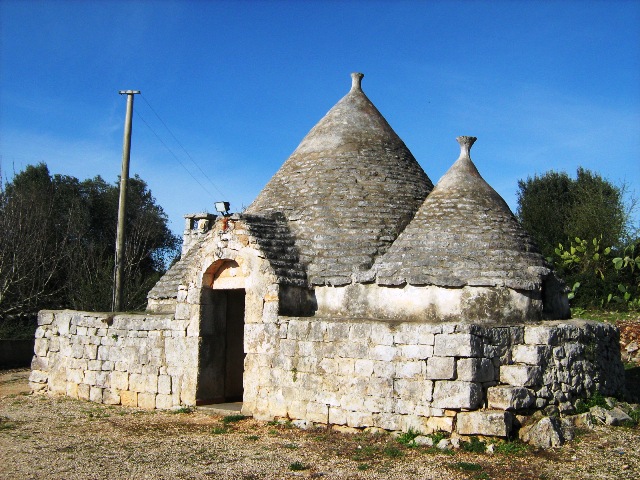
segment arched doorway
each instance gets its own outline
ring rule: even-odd
[[[195,403],[201,405],[205,404],[242,401],[244,364],[244,330],[245,298],[244,279],[239,264],[233,260],[220,260],[213,263],[204,274],[201,298],[199,360],[198,383]]]

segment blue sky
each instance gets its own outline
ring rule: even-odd
[[[126,101],[117,91],[125,88],[143,91],[135,100],[131,170],[146,180],[177,234],[182,232],[182,214],[213,209],[213,201],[227,199],[235,212],[248,205],[312,127],[349,89],[351,71],[364,72],[363,89],[422,165],[434,184],[458,157],[457,135],[478,136],[471,155],[483,176],[515,210],[517,181],[552,169],[573,174],[582,165],[617,183],[625,182],[640,195],[640,1],[430,1],[92,1],[0,1],[0,164],[5,180],[31,163],[46,162],[52,172],[86,178],[98,175],[114,182],[121,169],[123,127]],[[192,163],[193,159],[206,174],[206,178]],[[162,124],[167,124],[178,143]]]

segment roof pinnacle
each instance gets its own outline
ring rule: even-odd
[[[364,73],[355,72],[351,73],[352,83],[351,91],[352,90],[362,90],[361,87],[362,78],[364,77]]]
[[[456,139],[460,145],[461,149],[460,158],[467,157],[465,158],[470,158],[470,150],[472,146],[477,139],[477,137],[469,136],[460,136],[456,138]]]

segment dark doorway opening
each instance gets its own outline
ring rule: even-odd
[[[238,289],[218,290],[205,288],[202,295],[199,355],[198,385],[196,395],[196,405],[242,401],[243,392],[244,352],[244,333],[245,289]]]

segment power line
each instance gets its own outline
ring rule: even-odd
[[[136,111],[135,113],[140,120],[144,123],[160,142],[178,162],[193,179],[197,183],[198,183],[203,190],[209,195],[213,197],[212,193],[196,178],[186,166],[153,129],[145,119]]]
[[[169,133],[175,141],[182,149],[187,156],[196,167],[209,182],[213,187],[216,190],[225,198],[225,195],[216,185],[206,173],[200,166],[192,157],[189,153],[181,143],[176,137],[166,123],[162,119],[146,98],[146,96],[141,95],[144,101]]]

